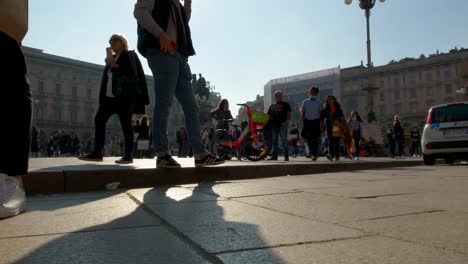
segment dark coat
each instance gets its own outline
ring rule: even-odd
[[[116,61],[120,68],[116,69],[112,69],[113,81],[112,85],[114,90],[117,84],[117,79],[125,76],[134,78],[135,74],[129,58],[129,53],[134,53],[135,60],[138,79],[138,84],[135,91],[125,91],[124,95],[117,98],[119,103],[123,111],[138,114],[145,114],[145,105],[150,104],[145,74],[140,61],[134,51],[123,51]],[[108,79],[107,73],[109,69],[109,65],[106,65],[101,80],[99,99],[99,104],[103,104],[106,94]]]
[[[322,112],[321,114],[321,118],[322,120],[326,120],[326,127],[327,133],[329,136],[332,135],[333,122],[339,118],[344,118],[344,115],[342,110],[340,106],[337,105],[336,108],[335,112],[332,114],[329,108],[330,107],[325,108]]]

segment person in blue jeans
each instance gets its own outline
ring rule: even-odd
[[[167,136],[167,124],[174,95],[181,105],[185,116],[185,126],[187,130],[189,141],[193,149],[196,167],[223,164],[224,160],[212,156],[201,142],[198,109],[191,83],[191,71],[188,61],[189,57],[195,55],[189,23],[192,7],[192,0],[185,0],[183,6],[179,0],[138,0],[135,5],[134,16],[138,23],[138,50],[147,60],[154,77],[155,101],[153,129],[153,145],[157,157],[156,168],[177,168],[182,167],[170,155]]]
[[[289,146],[287,137],[289,124],[292,118],[292,111],[291,107],[288,103],[283,101],[283,93],[280,89],[274,92],[276,103],[270,106],[267,113],[269,114],[270,118],[272,132],[273,150],[272,157],[268,160],[278,160],[278,137],[281,138],[282,145],[284,153],[284,160],[289,162]]]

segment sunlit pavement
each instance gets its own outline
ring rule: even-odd
[[[237,181],[205,182],[196,184],[150,188],[28,197],[27,212],[16,217],[0,221],[0,263],[297,263],[468,263],[468,166],[463,164],[450,166],[446,165],[392,168],[269,178]]]

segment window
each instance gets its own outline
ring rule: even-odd
[[[427,72],[425,75],[425,81],[430,82],[434,81],[433,80],[433,76],[431,72]]]
[[[383,117],[386,115],[386,107],[385,105],[381,105],[379,108],[380,115]]]
[[[76,122],[77,118],[77,112],[74,110],[73,109],[70,113],[70,121],[72,122]]]
[[[92,89],[88,87],[87,90],[87,96],[88,100],[91,100],[92,98]]]
[[[447,84],[446,86],[445,84],[445,93],[447,94],[451,94],[452,92],[452,85],[451,84]]]
[[[401,93],[400,90],[396,90],[394,93],[394,99],[396,100],[400,100]]]
[[[404,112],[400,103],[398,103],[394,105],[394,113],[399,113]]]
[[[381,102],[385,101],[385,93],[384,92],[380,92],[380,100]]]
[[[43,94],[44,92],[44,82],[41,80],[39,80],[38,83],[38,93]]]
[[[433,96],[433,87],[428,87],[426,93],[427,91],[427,96]]]
[[[443,72],[444,80],[451,80],[452,78],[452,71],[450,66],[445,66]]]
[[[385,82],[386,81],[382,80],[380,82],[380,87],[381,89],[385,89]]]
[[[410,102],[410,109],[411,113],[415,113],[417,112],[417,108],[418,106],[416,102],[412,102],[411,104]]]
[[[413,72],[409,74],[408,77],[408,83],[412,85],[416,84],[417,80],[417,76],[416,73]]]
[[[410,96],[411,98],[415,98],[417,96],[417,92],[416,89],[412,88],[414,89],[410,89]]]
[[[398,78],[394,78],[394,86],[399,87],[401,83],[400,79],[397,77]]]
[[[77,96],[77,87],[78,86],[74,85],[72,87],[72,97],[76,98]]]
[[[53,119],[55,121],[60,121],[61,119],[61,111],[59,110],[55,110],[53,116],[54,114]]]
[[[62,87],[60,83],[56,83],[56,95],[59,96],[61,95],[61,91]]]

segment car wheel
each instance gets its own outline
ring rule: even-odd
[[[447,157],[449,158],[445,158],[445,163],[448,164],[453,164],[455,160],[455,158],[451,157]]]
[[[425,155],[423,156],[424,162],[424,164],[427,165],[431,166],[435,164],[435,160],[434,157],[433,157],[430,155]]]

